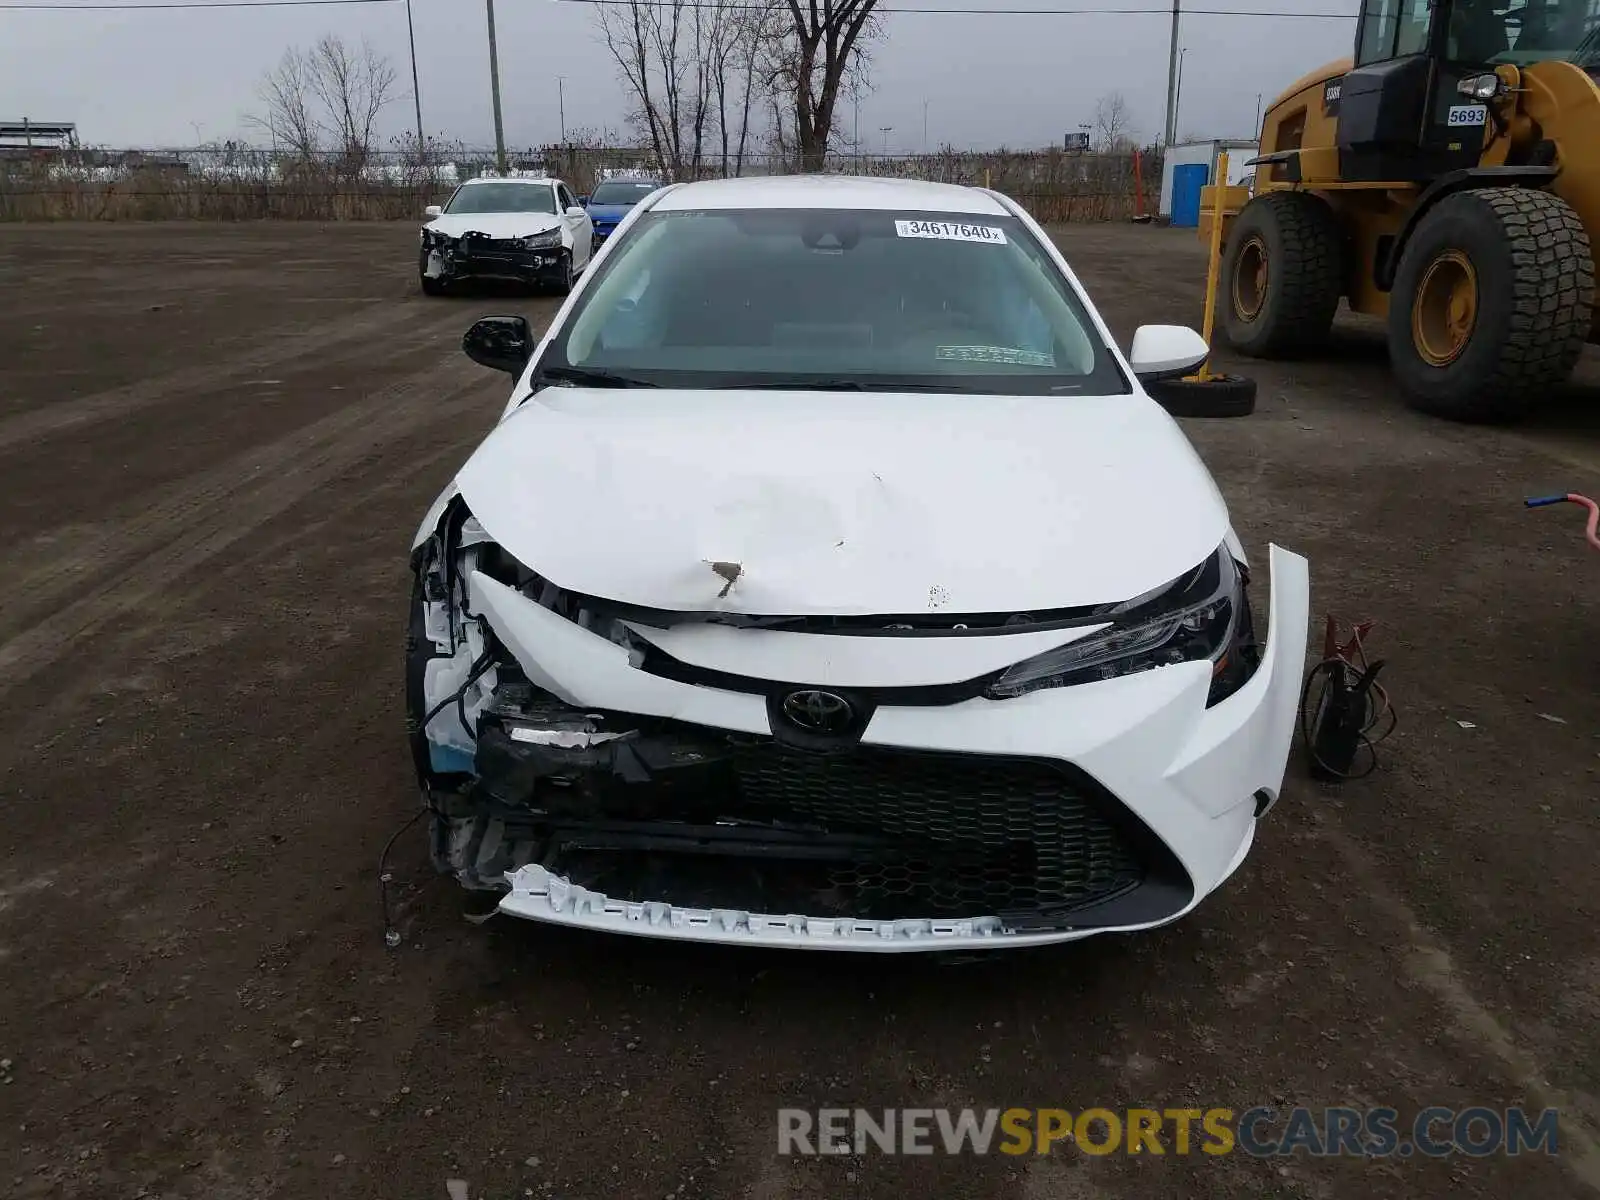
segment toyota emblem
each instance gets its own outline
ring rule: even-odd
[[[855,716],[853,706],[843,698],[832,693],[818,690],[801,690],[788,693],[782,701],[782,710],[785,717],[799,729],[812,734],[835,735],[846,733],[852,726]]]

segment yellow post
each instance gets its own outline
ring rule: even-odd
[[[1213,337],[1216,296],[1220,273],[1224,206],[1227,188],[1228,154],[1225,150],[1218,155],[1215,184],[1212,189],[1213,203],[1210,245],[1203,325],[1203,336],[1209,348]],[[1208,357],[1192,380],[1207,382],[1211,377]]]

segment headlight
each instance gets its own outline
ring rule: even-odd
[[[561,235],[559,230],[551,230],[544,233],[529,236],[518,239],[517,244],[521,249],[537,249],[555,247],[561,245]]]
[[[1256,654],[1243,573],[1225,545],[1201,565],[1169,585],[1108,610],[1113,625],[1100,632],[1011,667],[985,691],[989,699],[1007,699],[1044,689],[1098,681],[1183,662],[1210,660],[1213,665],[1213,683],[1207,706],[1220,702],[1244,684],[1256,668]]]
[[[1488,73],[1467,78],[1458,82],[1457,89],[1461,95],[1484,102],[1494,99],[1500,92],[1503,83],[1496,73]]]

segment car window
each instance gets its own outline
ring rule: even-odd
[[[645,212],[594,282],[580,294],[575,312],[553,342],[547,363],[605,371],[675,386],[798,385],[808,380],[958,391],[1125,393],[1130,390],[1071,285],[1022,224],[1012,217],[855,210]]]
[[[554,193],[548,185],[535,185],[515,183],[466,184],[459,188],[451,198],[444,211],[450,214],[527,213],[541,213],[552,214],[556,213]]]
[[[576,202],[565,184],[561,184],[557,186],[560,205],[563,212],[568,208],[576,206]]]
[[[591,196],[591,203],[606,205],[632,205],[656,190],[660,185],[652,181],[608,181],[599,185]]]

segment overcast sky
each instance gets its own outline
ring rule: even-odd
[[[75,122],[85,145],[176,146],[247,134],[244,117],[262,107],[254,94],[260,77],[289,45],[307,45],[326,32],[371,43],[396,61],[407,95],[385,113],[386,134],[412,127],[405,4],[190,11],[81,12],[0,10],[0,118]],[[876,151],[886,124],[890,151],[921,151],[925,101],[928,140],[968,148],[1057,144],[1063,133],[1091,120],[1097,97],[1116,89],[1127,97],[1137,135],[1159,135],[1166,87],[1169,15],[944,15],[888,13],[872,69],[873,92],[861,104],[862,141]],[[626,107],[611,59],[597,36],[592,7],[558,0],[496,0],[505,135],[512,148],[554,141],[558,136],[557,74],[564,75],[567,126],[620,127]],[[1249,136],[1260,92],[1270,96],[1310,69],[1351,52],[1356,21],[1202,15],[1186,14],[1180,44],[1188,49],[1182,89],[1180,134]],[[482,147],[494,143],[482,0],[412,0],[425,131]],[[1164,0],[883,0],[884,7],[1083,8],[1162,7]],[[1354,13],[1359,0],[1185,0],[1186,8]],[[855,116],[847,106],[839,118],[847,131]]]

